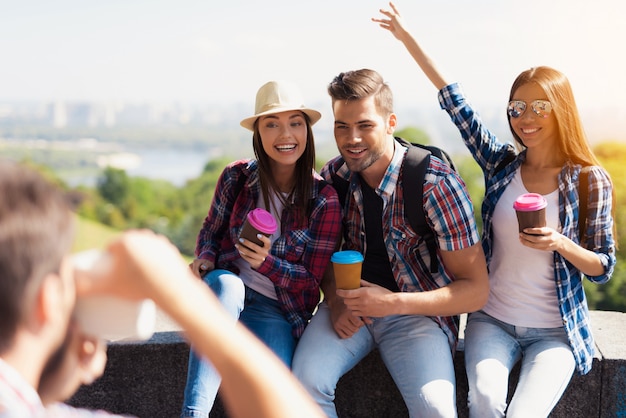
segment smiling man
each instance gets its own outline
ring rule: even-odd
[[[408,149],[393,138],[397,122],[390,88],[376,71],[364,69],[339,74],[328,86],[335,118],[334,133],[340,155],[327,163],[321,174],[329,182],[338,177],[350,183],[343,210],[343,248],[363,252],[364,260],[361,287],[355,290],[336,290],[332,268],[328,268],[322,286],[325,298],[301,339],[295,353],[293,370],[329,417],[338,416],[333,403],[337,381],[373,349],[378,348],[387,367],[402,394],[411,416],[430,417],[456,417],[455,378],[452,356],[457,342],[458,314],[480,309],[486,301],[488,291],[487,270],[474,219],[471,201],[461,178],[437,157],[431,156],[424,182],[422,196],[405,196],[403,182],[420,180],[402,177],[401,173]],[[404,209],[404,199],[420,199],[427,221],[437,238],[438,272],[429,271],[430,259],[424,240],[412,230]]]

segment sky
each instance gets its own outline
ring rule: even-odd
[[[375,0],[261,0],[54,0],[0,0],[0,102],[54,100],[215,103],[227,106],[234,103],[253,103],[257,88],[271,79],[289,79],[300,85],[307,103],[327,103],[326,85],[338,72],[366,67],[378,70],[393,88],[397,106],[430,104],[437,107],[435,90],[394,37],[371,21],[388,2]],[[626,3],[622,0],[471,0],[399,0],[395,2],[411,30],[450,81],[461,81],[473,102],[505,103],[514,77],[531,66],[550,65],[564,72],[572,83],[579,106],[624,108],[626,63]]]

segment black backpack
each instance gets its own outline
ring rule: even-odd
[[[401,175],[404,192],[404,196],[416,197],[423,196],[423,186],[425,174],[430,162],[430,156],[435,155],[456,172],[455,167],[450,156],[443,150],[435,146],[409,142],[396,136],[397,141],[408,148]],[[435,274],[438,270],[437,245],[434,233],[426,221],[423,209],[422,201],[416,198],[404,199],[404,203],[406,216],[413,231],[425,241],[430,257],[430,272]],[[349,191],[349,182],[333,173],[332,177],[333,185],[338,194],[342,207],[345,207],[346,198]]]

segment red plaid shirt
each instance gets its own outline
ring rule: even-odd
[[[337,195],[333,187],[325,183],[318,174],[314,173],[312,177],[314,184],[312,192],[312,209],[304,222],[288,210],[284,210],[280,220],[282,235],[273,243],[269,255],[257,271],[273,281],[278,299],[288,320],[292,324],[294,336],[300,337],[320,298],[319,284],[340,235],[341,225],[341,209]],[[196,257],[214,262],[216,267],[239,273],[233,262],[241,256],[235,246],[247,212],[255,208],[260,194],[260,186],[257,160],[241,160],[229,164],[222,173],[218,181],[210,208],[197,238]],[[235,190],[241,175],[247,177],[241,191]]]

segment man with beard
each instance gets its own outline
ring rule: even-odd
[[[107,247],[107,264],[100,269],[86,273],[74,269],[69,255],[74,235],[73,215],[62,192],[37,173],[13,163],[0,161],[0,418],[55,417],[95,417],[109,414],[104,412],[75,409],[58,402],[70,397],[80,384],[91,382],[103,372],[105,361],[105,343],[85,336],[72,319],[76,297],[106,294],[133,300],[151,299],[184,329],[185,335],[201,354],[210,359],[222,377],[222,391],[227,408],[233,416],[289,417],[298,416],[321,417],[322,413],[281,362],[242,326],[235,323],[206,285],[194,276],[176,248],[165,238],[148,231],[127,231]]]
[[[340,155],[327,163],[320,173],[330,184],[338,177],[349,184],[343,209],[343,249],[360,251],[364,256],[360,288],[352,290],[335,289],[334,272],[329,268],[322,286],[326,300],[321,305],[301,338],[294,357],[293,371],[329,417],[338,416],[333,403],[337,381],[373,349],[377,347],[387,368],[399,388],[411,416],[428,417],[456,417],[455,377],[452,357],[457,340],[458,314],[480,309],[486,301],[488,290],[487,269],[474,218],[472,205],[464,184],[458,174],[436,157],[431,155],[424,179],[422,197],[405,194],[405,182],[421,180],[401,175],[408,149],[393,138],[397,122],[390,88],[376,71],[363,69],[339,74],[328,87],[335,119],[334,134]],[[403,199],[417,199],[437,240],[438,270],[433,272],[428,268],[431,262],[426,242],[410,227]]]

